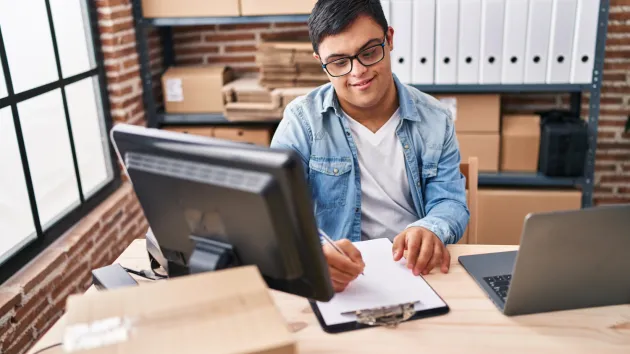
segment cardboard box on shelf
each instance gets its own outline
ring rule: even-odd
[[[457,137],[459,144],[460,152],[462,161],[467,161],[469,157],[476,156],[479,161],[479,172],[497,172],[499,165],[499,133],[472,133],[457,133]]]
[[[519,245],[522,231],[525,218],[529,213],[535,213],[581,209],[581,192],[576,190],[541,190],[519,189],[497,189],[481,188],[478,192],[478,225],[477,240],[469,240],[470,243],[485,244],[496,244]]]
[[[501,164],[500,168],[502,171],[525,172],[536,172],[538,169],[538,164],[540,141],[540,116],[536,115],[507,115],[503,117],[501,136]]]
[[[199,66],[191,66],[171,67],[162,75],[162,84],[163,90],[165,111],[168,113],[214,113],[223,112],[224,108],[222,93],[222,86],[232,80],[233,73],[231,69],[225,66],[205,65]]]
[[[143,16],[148,18],[189,17],[220,16],[240,16],[239,0],[225,0],[219,1],[197,0],[180,0],[176,1],[170,0],[142,0],[142,8]]]
[[[233,141],[249,143],[264,146],[269,146],[272,138],[273,132],[271,128],[261,128],[239,127],[216,127],[214,130],[214,135],[216,138],[225,139]]]
[[[161,129],[165,130],[183,133],[208,137],[214,137],[214,128],[206,126],[166,126]]]
[[[283,15],[306,14],[310,14],[317,0],[241,0],[241,14],[244,16],[267,15]]]
[[[130,287],[83,295],[73,295],[67,300],[64,346],[67,352],[86,353],[115,353],[119,354],[136,353],[208,353],[210,349],[215,354],[242,353],[288,354],[296,352],[296,344],[284,319],[275,306],[264,280],[255,266],[244,266],[231,269],[197,274]],[[243,341],[243,333],[248,339]],[[210,289],[205,292],[198,289]]]
[[[480,95],[474,94],[463,94],[461,95],[435,95],[434,97],[441,101],[445,106],[451,110],[455,123],[456,132],[467,133],[498,133],[500,124],[500,95],[494,94],[484,94]]]

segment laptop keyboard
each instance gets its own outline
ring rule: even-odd
[[[494,291],[502,300],[504,303],[506,300],[509,285],[512,277],[510,273],[505,275],[493,276],[483,278],[484,280]]]

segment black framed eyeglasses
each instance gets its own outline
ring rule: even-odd
[[[358,60],[363,66],[372,66],[383,60],[385,53],[384,49],[387,37],[385,37],[384,41],[380,44],[369,47],[352,56],[342,57],[321,65],[331,77],[338,77],[346,75],[352,71],[354,59]]]

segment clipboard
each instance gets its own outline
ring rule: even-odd
[[[449,306],[422,277],[416,276],[400,262],[394,262],[391,255],[391,242],[387,238],[367,241],[358,242],[354,244],[361,252],[366,265],[364,275],[371,278],[362,279],[360,275],[344,292],[336,294],[331,301],[325,303],[309,300],[310,305],[322,329],[328,333],[339,333],[366,328],[379,327],[394,328],[404,322],[447,314],[450,310]]]

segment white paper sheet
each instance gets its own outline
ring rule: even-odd
[[[388,238],[378,239],[353,243],[361,252],[365,264],[364,275],[361,275],[342,292],[337,294],[328,302],[317,302],[318,306],[326,325],[331,325],[356,321],[356,315],[345,313],[359,310],[390,306],[413,302],[417,302],[414,307],[416,311],[431,309],[445,306],[444,302],[431,288],[421,276],[414,276],[411,270],[407,269],[405,259],[395,263],[392,254],[392,243]]]

